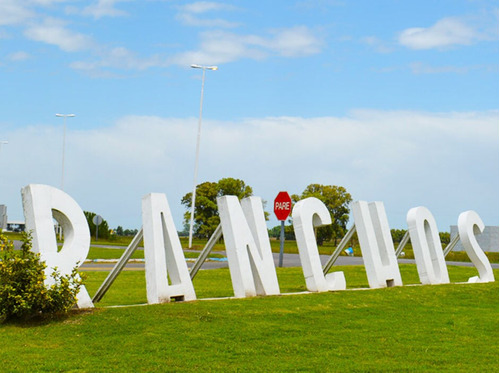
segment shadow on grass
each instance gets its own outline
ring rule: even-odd
[[[56,323],[74,322],[76,316],[93,314],[98,312],[102,312],[102,309],[80,309],[74,308],[65,313],[41,314],[34,315],[23,317],[13,317],[5,318],[7,317],[0,318],[0,325],[8,325],[17,327],[22,328],[27,328],[38,327]]]

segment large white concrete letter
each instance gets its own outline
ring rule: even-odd
[[[321,292],[335,290],[346,290],[346,283],[344,273],[340,272],[329,273],[325,276],[323,272],[314,232],[314,227],[319,227],[325,225],[331,224],[331,218],[328,209],[318,198],[310,197],[296,203],[292,212],[293,224],[301,262],[306,283],[307,290],[315,292]]]
[[[176,229],[165,194],[151,193],[142,198],[142,214],[144,238],[145,272],[146,276],[147,298],[149,304],[168,302],[173,298],[183,300],[195,300],[196,296]]]
[[[41,259],[47,264],[46,275],[46,285],[50,285],[54,282],[50,276],[56,266],[62,275],[69,275],[74,268],[82,264],[87,257],[90,245],[90,233],[87,222],[83,212],[76,202],[67,194],[60,190],[47,185],[31,184],[21,190],[26,227],[27,231],[32,233],[33,243],[33,251],[40,253]],[[81,308],[89,308],[94,306],[84,285],[82,285],[77,296],[77,306]],[[64,244],[59,252],[58,249],[53,219],[61,225],[64,233]]]
[[[464,248],[472,262],[478,271],[479,275],[469,278],[468,282],[494,282],[495,280],[491,265],[487,257],[477,242],[475,235],[481,233],[484,229],[484,223],[478,214],[474,211],[469,210],[460,214],[458,220],[458,228],[460,239]]]
[[[420,280],[422,284],[440,284],[449,283],[449,277],[437,226],[434,218],[430,211],[426,208],[421,206],[410,209],[407,215],[407,222]]]
[[[248,297],[258,295],[277,295],[280,291],[266,225],[262,202],[260,197],[249,197],[242,200],[240,205],[237,196],[225,196],[217,198],[217,201],[227,255],[235,297]]]
[[[370,288],[378,288],[394,286],[402,286],[402,281],[399,269],[388,222],[383,203],[377,202],[356,201],[351,204],[351,208],[353,215],[367,275]]]

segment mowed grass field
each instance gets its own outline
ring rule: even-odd
[[[62,320],[50,320],[27,323],[8,323],[0,326],[0,364],[2,371],[66,371],[91,372],[114,371],[286,371],[340,372],[351,371],[409,371],[498,372],[498,270],[494,270],[497,282],[485,284],[457,284],[426,286],[407,286],[384,289],[369,290],[363,266],[334,267],[345,272],[348,287],[366,289],[315,294],[286,295],[243,299],[203,300],[156,305],[112,308],[103,307],[119,304],[140,304],[146,302],[144,271],[124,271],[95,310],[76,312]],[[232,296],[229,270],[201,270],[193,281],[198,298]],[[282,293],[305,291],[305,286],[301,268],[277,268]],[[463,282],[478,272],[473,268],[448,266],[451,282]],[[86,286],[92,296],[106,276],[106,272],[86,272]],[[419,283],[415,265],[400,265],[403,281],[406,285]]]

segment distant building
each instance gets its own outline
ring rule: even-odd
[[[499,226],[486,226],[483,232],[476,236],[477,241],[482,250],[486,252],[499,252]],[[458,234],[458,226],[454,225],[455,226],[450,226],[450,241]],[[460,241],[459,241],[452,251],[464,251],[464,249]]]
[[[15,232],[24,232],[25,230],[25,222],[23,221],[8,221],[7,223],[7,227],[6,231]]]
[[[6,230],[7,228],[7,206],[5,205],[0,205],[0,230]]]

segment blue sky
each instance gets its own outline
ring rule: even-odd
[[[443,231],[456,222],[460,211],[475,209],[487,225],[498,225],[498,100],[498,2],[477,0],[429,1],[335,1],[205,2],[110,0],[90,1],[66,0],[0,0],[0,141],[9,141],[0,149],[0,203],[8,205],[9,219],[22,219],[20,188],[32,182],[60,186],[63,119],[54,117],[56,113],[74,113],[77,117],[68,119],[65,178],[65,189],[84,209],[100,213],[112,226],[137,227],[141,224],[140,198],[150,192],[164,192],[169,200],[178,229],[182,229],[182,196],[191,190],[202,71],[190,68],[190,64],[218,65],[220,70],[207,72],[205,90],[199,183],[231,176],[245,180],[270,205],[280,189],[299,194],[310,183],[344,185],[356,200],[383,200],[392,228],[406,228],[406,213],[412,206],[428,206]]]

